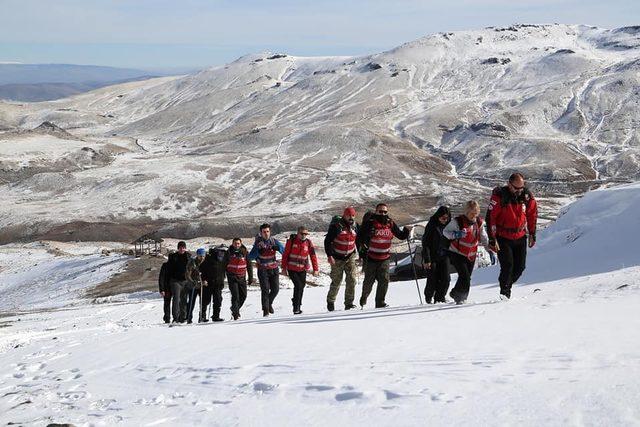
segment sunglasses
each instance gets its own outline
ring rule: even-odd
[[[378,210],[377,213],[379,214],[386,215],[388,214],[388,210]]]
[[[524,186],[518,187],[510,183],[511,187],[515,190],[519,191],[524,189],[526,187]]]

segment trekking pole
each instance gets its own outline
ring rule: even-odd
[[[409,238],[406,239],[407,243],[411,260],[412,269],[417,289],[418,295],[419,295],[420,305],[423,305],[423,300],[422,302],[421,294],[418,282],[416,270],[414,260],[414,254],[413,254]]]
[[[198,318],[199,316],[199,320],[202,318],[203,314],[202,315],[203,301],[203,292],[204,286],[202,280],[200,283],[200,308]]]
[[[189,301],[187,305],[187,309],[186,318],[188,319],[190,315],[192,312],[193,303],[193,299],[195,288],[189,290]]]

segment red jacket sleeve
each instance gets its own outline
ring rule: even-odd
[[[285,270],[287,269],[288,259],[291,251],[292,243],[292,239],[287,239],[287,244],[286,242],[285,250],[282,256],[281,265],[282,269]]]
[[[494,193],[491,197],[488,208],[488,211],[485,219],[487,226],[487,232],[490,239],[496,239],[496,222],[502,208],[501,205],[501,199],[500,195]]]
[[[538,211],[537,207],[537,203],[535,199],[531,193],[530,197],[526,205],[526,214],[528,233],[531,235],[535,235],[536,231]]]
[[[315,272],[319,271],[318,262],[316,253],[315,248],[310,239],[309,241],[309,255],[311,260],[313,271]]]

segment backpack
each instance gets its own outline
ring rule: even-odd
[[[340,215],[334,215],[331,219],[329,225],[329,229],[334,226],[338,225],[340,222],[342,218],[342,216]]]
[[[161,292],[165,292],[169,291],[169,278],[167,272],[168,266],[168,262],[164,262],[161,266],[158,278],[159,291]]]

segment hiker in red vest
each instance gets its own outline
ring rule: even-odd
[[[479,204],[475,201],[470,201],[465,204],[464,209],[465,213],[454,218],[443,230],[443,234],[450,242],[448,250],[450,254],[449,259],[451,263],[456,269],[458,273],[458,278],[454,287],[451,291],[450,295],[458,305],[465,302],[469,293],[471,281],[471,277],[474,267],[479,244],[488,246],[489,240],[482,221]]]
[[[231,294],[231,310],[233,319],[237,321],[240,317],[240,310],[246,300],[247,294],[247,274],[248,276],[248,282],[252,284],[254,283],[253,273],[248,256],[247,248],[243,244],[241,238],[237,237],[232,240],[232,245],[225,253],[225,257],[224,262],[226,266],[227,283]]]
[[[506,186],[496,187],[493,191],[486,215],[486,220],[490,244],[497,253],[500,266],[500,273],[499,278],[501,299],[510,299],[512,285],[517,281],[525,269],[527,246],[531,248],[536,244],[537,203],[533,195],[525,185],[525,180],[523,174],[515,172],[511,175]]]
[[[260,234],[256,236],[253,246],[248,256],[249,260],[255,260],[257,265],[258,270],[257,274],[261,289],[261,303],[264,317],[274,313],[273,303],[279,291],[279,265],[276,259],[276,252],[284,253],[284,247],[280,241],[271,236],[271,228],[270,224],[266,223],[260,226]]]
[[[344,304],[345,310],[354,309],[355,288],[357,280],[357,268],[358,248],[356,244],[356,239],[359,227],[355,220],[356,212],[353,207],[347,207],[344,211],[342,216],[333,216],[324,240],[324,247],[328,262],[331,267],[330,275],[331,283],[326,299],[328,311],[334,311],[335,307],[335,302],[344,276],[346,281],[344,300]]]
[[[407,225],[401,230],[398,226],[388,215],[388,208],[386,204],[380,202],[376,207],[375,213],[361,226],[357,241],[367,249],[364,270],[365,274],[362,293],[360,300],[360,307],[366,305],[367,299],[372,290],[374,281],[377,281],[375,304],[376,309],[388,307],[385,301],[388,288],[390,255],[393,237],[404,240],[409,237],[412,227]]]
[[[308,237],[309,232],[305,226],[298,227],[297,234],[292,234],[287,241],[281,263],[282,270],[282,274],[289,277],[293,283],[294,289],[292,301],[294,314],[302,314],[301,307],[304,288],[306,285],[306,275],[309,268],[309,259],[310,257],[314,276],[319,276],[318,262],[314,245]]]

